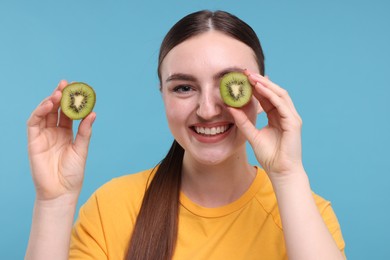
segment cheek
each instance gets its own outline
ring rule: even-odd
[[[166,115],[168,123],[171,129],[172,129],[172,127],[176,126],[182,123],[183,122],[182,117],[177,111],[177,109],[170,107],[172,108],[167,108],[166,106]]]
[[[190,112],[189,113],[190,109],[188,102],[184,100],[177,99],[170,97],[165,97],[164,100],[165,111],[168,122],[170,126],[178,125],[179,124],[183,124],[189,116]]]
[[[164,104],[166,116],[169,124],[170,126],[173,123],[175,118],[177,118],[177,112],[173,103],[168,101],[164,101]]]

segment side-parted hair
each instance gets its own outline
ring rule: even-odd
[[[141,207],[134,227],[129,246],[127,260],[168,260],[173,258],[178,232],[179,200],[181,184],[181,176],[184,150],[175,139],[172,145],[166,156],[154,170],[152,179],[145,193]],[[264,56],[260,42],[254,30],[247,24],[237,17],[229,13],[222,11],[213,11],[203,10],[188,15],[181,19],[172,27],[166,35],[161,44],[158,62],[158,74],[160,82],[160,87],[162,84],[161,71],[161,65],[165,57],[174,47],[190,38],[205,32],[214,30],[223,33],[248,45],[254,52],[260,73],[264,76]]]

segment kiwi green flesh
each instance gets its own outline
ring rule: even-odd
[[[231,72],[224,75],[221,80],[220,85],[220,92],[223,102],[229,106],[239,108],[244,106],[250,101],[252,94],[252,88],[246,75],[240,72]]]
[[[68,85],[63,89],[61,101],[61,109],[66,116],[73,120],[77,120],[85,118],[93,109],[96,101],[96,96],[95,92],[92,87],[85,83],[80,82],[76,82]]]

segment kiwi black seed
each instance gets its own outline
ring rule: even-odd
[[[250,100],[252,95],[252,88],[246,75],[240,72],[232,72],[225,74],[222,78],[220,82],[220,91],[222,99],[228,106],[235,107],[237,108],[242,107],[247,104]]]
[[[85,118],[93,109],[95,104],[96,99],[96,95],[94,89],[86,83],[79,82],[75,82],[68,85],[63,89],[61,101],[61,109],[66,116],[73,120],[77,120]]]

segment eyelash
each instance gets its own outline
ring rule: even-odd
[[[178,93],[187,93],[192,90],[194,89],[191,86],[187,85],[180,85],[178,86],[177,86],[173,88],[173,92]]]

